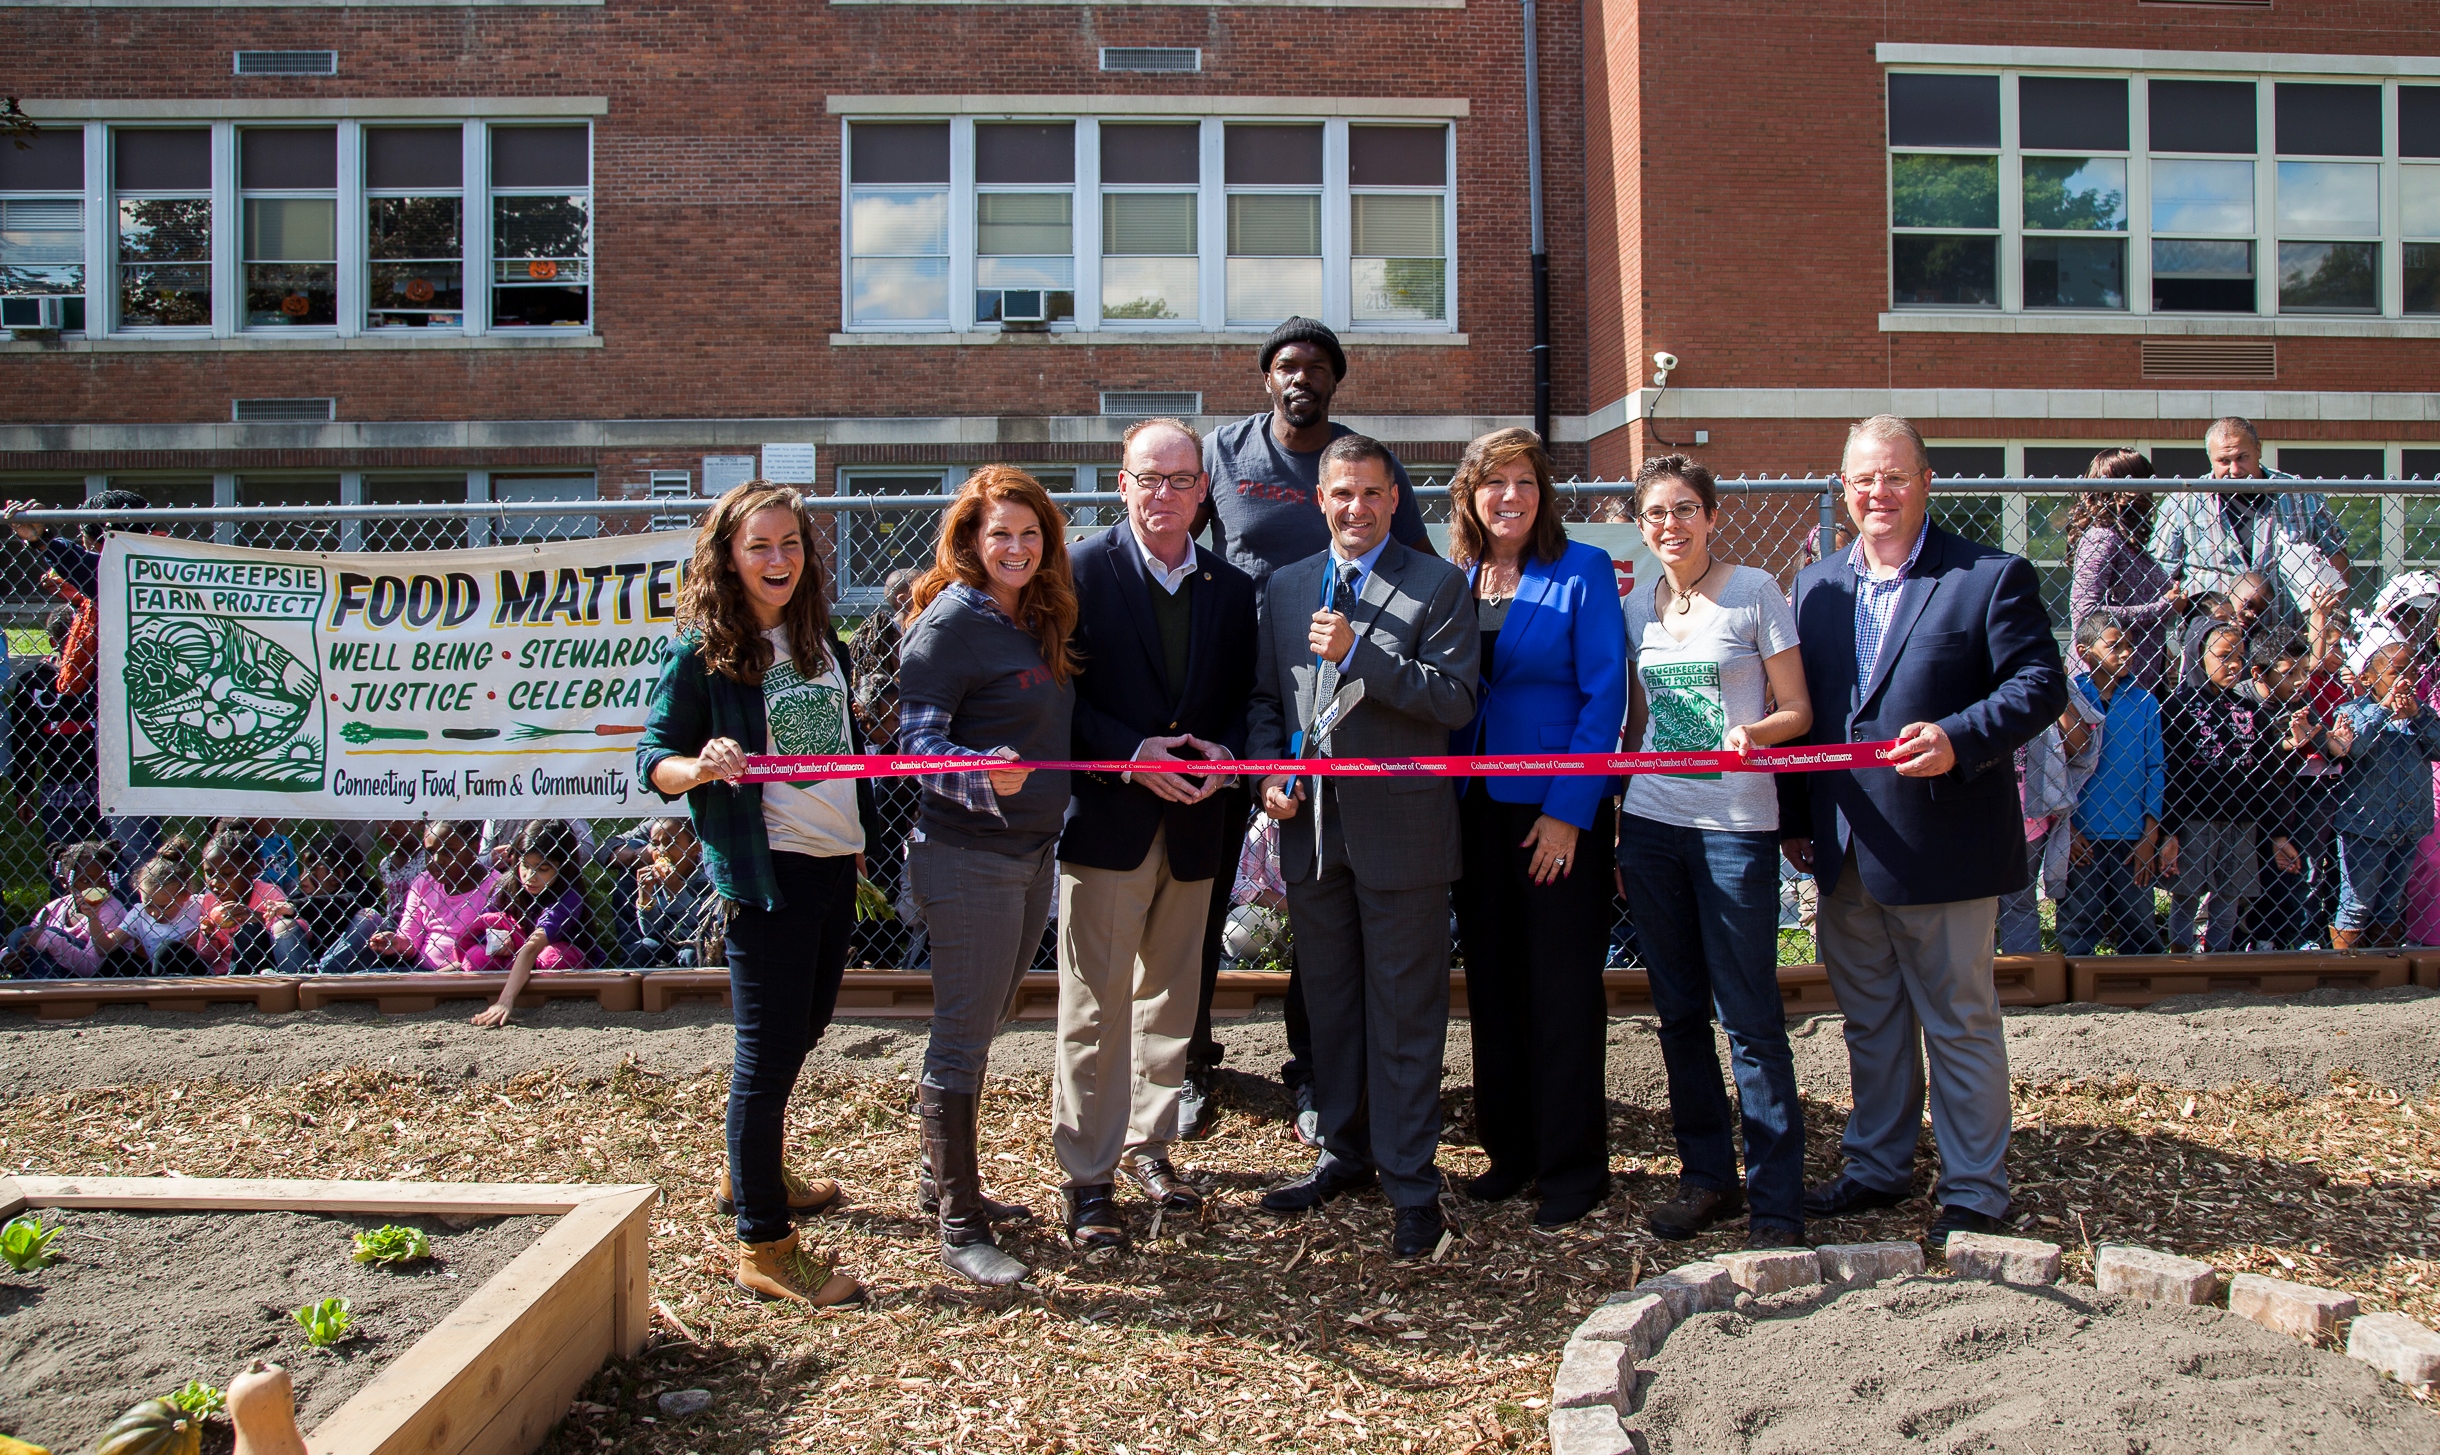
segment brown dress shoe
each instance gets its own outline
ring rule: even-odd
[[[801,1244],[794,1230],[781,1239],[762,1243],[739,1242],[735,1282],[761,1298],[805,1302],[814,1306],[825,1307],[863,1301],[865,1289],[853,1278],[836,1270],[831,1256],[811,1254]]]
[[[1204,1196],[1185,1180],[1166,1157],[1122,1159],[1121,1170],[1142,1189],[1152,1202],[1170,1211],[1193,1212],[1200,1210],[1204,1203]]]
[[[1676,1196],[1652,1209],[1647,1216],[1648,1226],[1655,1235],[1668,1240],[1691,1239],[1706,1229],[1744,1213],[1742,1194],[1726,1193],[1681,1180]]]

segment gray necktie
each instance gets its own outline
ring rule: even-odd
[[[1356,562],[1350,561],[1339,564],[1327,610],[1349,615],[1357,599],[1357,584],[1361,570]],[[1320,717],[1336,695],[1341,681],[1341,667],[1325,658],[1318,663],[1312,721]],[[1326,756],[1329,746],[1326,740],[1309,743],[1309,750],[1312,756]]]

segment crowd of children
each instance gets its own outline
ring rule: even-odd
[[[372,854],[342,828],[292,838],[267,820],[223,819],[212,824],[200,842],[172,833],[134,863],[112,839],[96,837],[60,846],[48,867],[56,896],[5,936],[0,978],[35,979],[172,975],[505,972],[510,983],[477,1023],[501,1024],[529,975],[608,966],[645,969],[719,963],[721,924],[699,844],[687,819],[662,817],[590,853],[575,824],[546,818],[490,826],[469,820],[371,824]],[[604,915],[617,925],[611,937],[596,932]]]
[[[2392,582],[2368,612],[2352,618],[2331,590],[2314,593],[2303,613],[2285,612],[2272,583],[2253,573],[2184,600],[2184,619],[2166,624],[2176,685],[2159,695],[2133,677],[2134,631],[2118,613],[2094,609],[2080,618],[2070,649],[2076,703],[2068,718],[2093,724],[2097,746],[2073,807],[2068,874],[2057,904],[2057,948],[2069,955],[2248,950],[2351,949],[2408,943],[2406,901],[2420,846],[2434,830],[2434,764],[2440,764],[2440,676],[2433,672],[2434,617],[2440,616],[2440,580],[2415,575]]]

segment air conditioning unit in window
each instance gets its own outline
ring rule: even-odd
[[[1041,324],[1048,322],[1046,289],[1008,289],[1001,293],[1000,319],[1005,324]]]
[[[60,330],[63,326],[65,298],[54,295],[0,295],[0,327],[18,330]]]

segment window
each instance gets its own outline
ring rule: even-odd
[[[2379,313],[2379,159],[2382,153],[2381,86],[2279,83],[2275,87],[2279,300],[2281,312]]]
[[[367,302],[365,324],[368,329],[463,328],[464,318],[463,215],[464,130],[460,127],[366,127],[363,133],[366,205]]]
[[[1200,128],[1192,124],[1106,124],[1099,128],[1102,217],[1101,314],[1105,323],[1122,325],[1196,318],[1200,313],[1199,213],[1201,172]]]
[[[1999,77],[1898,74],[1889,79],[1892,296],[1897,306],[1997,307],[2000,142]]]
[[[188,125],[110,124],[40,130],[25,152],[0,142],[0,294],[63,296],[66,330],[172,340],[188,336],[324,337],[407,333],[589,332],[592,299],[590,126],[536,121],[394,122],[248,120]]]
[[[1440,322],[1446,320],[1447,130],[1444,126],[1352,126],[1348,128],[1351,256],[1350,313],[1355,324]]]
[[[590,129],[579,126],[508,126],[491,128],[492,328],[583,327],[590,322]]]
[[[1324,128],[1318,125],[1229,124],[1225,129],[1225,173],[1227,217],[1226,320],[1230,325],[1271,325],[1291,315],[1319,316],[1323,312],[1322,207]]]
[[[62,330],[79,333],[86,327],[84,190],[85,186],[84,139],[82,129],[48,129],[24,138],[26,149],[0,143],[0,294],[62,297]]]
[[[2440,314],[2440,86],[2401,86],[2397,88],[2399,153],[2404,162],[2399,166],[2404,284],[2403,309],[2408,314]]]
[[[856,123],[849,127],[849,318],[858,323],[945,325],[948,321],[950,126],[945,123]]]
[[[851,120],[846,124],[844,310],[849,329],[963,332],[1007,328],[1168,332],[1269,328],[1295,313],[1341,328],[1447,332],[1457,324],[1452,128],[1444,122],[1182,119],[1129,115],[1064,119]]]
[[[2440,85],[2341,79],[1891,71],[1888,76],[1891,308],[2231,315],[2440,316]]]
[[[1075,310],[1074,212],[1076,167],[1074,123],[988,123],[975,126],[975,322],[1073,322]]]
[[[239,132],[245,315],[245,327],[336,326],[336,128],[246,128]]]
[[[2018,78],[2023,240],[2022,307],[2121,311],[2127,307],[2126,277],[2129,96],[2122,78],[2027,77]]]
[[[213,323],[212,133],[208,128],[126,129],[112,132],[118,327],[129,329],[205,329]]]

